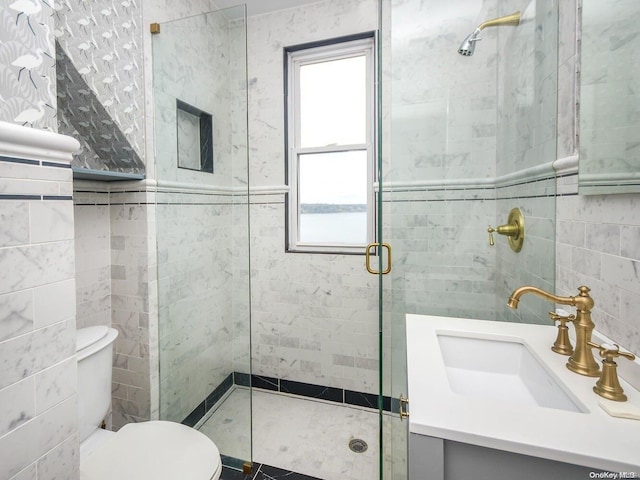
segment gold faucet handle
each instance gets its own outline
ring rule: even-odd
[[[569,329],[566,325],[567,322],[574,321],[576,317],[572,314],[569,314],[562,309],[555,312],[548,312],[549,317],[554,321],[560,322],[556,339],[551,349],[553,352],[563,355],[573,355],[574,350],[569,338],[568,331]],[[565,315],[558,313],[558,312],[562,311]]]
[[[575,320],[576,316],[573,314],[563,315],[559,313],[555,312],[548,312],[548,315],[552,321],[556,321],[560,322],[561,325],[565,325],[567,322],[571,322]],[[567,312],[562,311],[565,313]]]
[[[618,379],[617,370],[617,365],[613,358],[621,356],[630,360],[634,360],[636,356],[628,352],[621,352],[617,344],[610,345],[606,344],[599,345],[592,342],[587,342],[588,346],[598,349],[600,356],[604,358],[603,362],[603,366],[600,378],[593,388],[594,392],[599,395],[610,400],[623,402],[627,400],[627,396],[625,395]]]
[[[489,244],[490,246],[494,246],[495,244],[493,235],[494,234],[492,233],[496,231],[490,224],[487,230],[487,231],[489,234]]]
[[[632,361],[636,359],[635,355],[629,352],[624,352],[619,350],[619,345],[615,344],[612,345],[606,344],[599,345],[593,342],[587,342],[587,344],[593,348],[599,349],[599,354],[604,360],[604,362],[610,363],[614,363],[614,358],[621,356],[628,359]]]

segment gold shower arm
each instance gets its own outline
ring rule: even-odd
[[[518,26],[520,22],[521,16],[520,10],[509,15],[501,17],[486,21],[481,24],[477,27],[477,30],[481,30],[488,27],[501,26]]]

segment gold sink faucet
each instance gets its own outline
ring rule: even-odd
[[[591,318],[591,311],[594,305],[594,301],[589,295],[590,288],[583,286],[578,287],[579,295],[572,297],[560,297],[533,286],[524,286],[513,291],[507,303],[510,308],[517,309],[520,297],[526,294],[531,293],[558,304],[574,306],[577,310],[575,318],[572,321],[574,325],[576,333],[576,346],[566,365],[569,370],[582,375],[594,377],[599,376],[600,368],[594,357],[590,345],[592,332],[595,326]]]

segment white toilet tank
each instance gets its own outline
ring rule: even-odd
[[[111,401],[112,360],[113,356],[113,343],[118,334],[117,330],[103,326],[95,326],[77,330],[77,339],[76,343],[78,376],[79,430],[80,443],[86,440],[94,431],[98,429],[108,413]]]

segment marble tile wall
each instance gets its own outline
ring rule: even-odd
[[[479,19],[496,17],[495,2],[472,1],[465,4],[465,8],[452,9],[445,1],[429,0],[398,2],[392,6],[388,27],[391,32],[390,47],[383,60],[391,69],[388,80],[391,86],[389,97],[391,117],[391,151],[383,171],[384,179],[391,182],[421,180],[481,179],[495,177],[496,127],[496,30],[485,30],[474,56],[466,57],[456,54],[460,43],[477,25]]]
[[[538,298],[527,297],[516,311],[506,307],[506,300],[514,289],[525,284],[531,284],[550,291],[554,291],[555,196],[555,180],[551,164],[556,158],[558,6],[553,2],[534,2],[526,0],[513,0],[500,3],[499,15],[504,15],[517,11],[521,11],[521,21],[518,27],[502,27],[498,29],[498,124],[496,158],[497,169],[496,208],[496,222],[500,225],[506,223],[510,210],[516,206],[524,214],[526,234],[522,250],[516,253],[511,250],[506,237],[496,235],[496,288],[495,307],[497,319],[529,323],[548,323],[549,304]],[[519,180],[510,180],[508,176],[520,171]],[[542,165],[546,165],[544,173],[539,172]]]
[[[556,127],[558,12],[556,2],[538,2],[527,0],[512,0],[500,3],[499,15],[504,15],[517,11],[521,11],[521,23],[516,27],[500,27],[496,29],[498,36],[498,122],[497,175],[504,175],[553,161],[556,154]]]
[[[232,177],[231,155],[232,151],[231,96],[236,93],[238,85],[244,85],[244,75],[239,79],[232,78],[230,67],[232,60],[230,56],[232,45],[229,20],[223,13],[213,12],[166,23],[162,27],[162,33],[153,37],[154,70],[153,74],[156,117],[155,126],[157,142],[155,153],[156,175],[158,179],[171,180],[195,184],[230,185]],[[176,100],[180,100],[212,116],[213,126],[213,175],[190,170],[177,168],[177,115]]]
[[[482,239],[487,226],[495,220],[495,194],[492,183],[496,173],[496,31],[483,32],[483,41],[471,58],[456,54],[460,43],[475,27],[479,19],[496,17],[496,6],[491,2],[470,2],[467,9],[450,9],[443,1],[422,2],[401,2],[393,6],[387,20],[390,33],[389,53],[383,51],[383,58],[389,59],[387,80],[391,87],[383,107],[388,104],[391,113],[386,130],[390,132],[390,152],[383,151],[383,199],[386,208],[383,212],[385,241],[391,241],[394,249],[394,262],[402,273],[392,276],[392,295],[388,302],[398,319],[397,326],[401,329],[403,312],[493,318],[495,282],[495,254]]]
[[[556,240],[556,282],[559,295],[574,295],[579,284],[589,286],[595,302],[593,318],[597,329],[613,340],[636,354],[640,353],[640,280],[639,274],[640,254],[638,247],[640,243],[640,194],[577,195],[577,173],[558,178],[558,190],[562,195],[557,198],[556,212],[558,224]],[[580,40],[579,30],[581,0],[560,3],[560,75],[567,75],[567,88],[562,84],[559,93],[559,120],[558,135],[560,147],[558,157],[576,155],[578,151],[578,125],[576,121],[580,100],[579,78],[578,74],[580,62],[579,46]]]
[[[366,273],[363,256],[296,254],[286,253],[284,249],[284,197],[280,195],[253,195],[251,209],[251,300],[252,370],[254,374],[342,388],[368,393],[376,393],[378,388],[377,277]]]
[[[134,184],[111,187],[109,212],[111,233],[111,295],[112,327],[120,331],[115,343],[113,378],[113,428],[117,429],[127,423],[158,418],[159,405],[158,401],[158,296],[156,270],[156,230],[155,193]]]
[[[637,3],[632,1],[605,0],[597,3],[587,2],[582,10],[582,22],[580,76],[580,173],[581,179],[589,179],[597,183],[612,177],[613,184],[626,180],[634,183],[640,162],[638,143],[640,95],[637,89],[638,77],[638,51],[636,42],[640,12]]]
[[[554,267],[555,245],[555,178],[551,177],[524,185],[511,186],[498,189],[496,202],[497,220],[499,224],[506,223],[511,209],[518,206],[525,219],[525,238],[521,252],[515,252],[510,248],[507,237],[494,234],[497,260],[495,307],[496,320],[526,323],[549,324],[547,313],[553,309],[551,304],[537,297],[529,295],[520,304],[517,310],[508,308],[506,303],[512,291],[523,285],[534,285],[551,292],[555,291],[555,271]]]
[[[161,418],[181,421],[211,393],[236,368],[249,373],[248,235],[247,198],[246,194],[248,169],[247,162],[245,22],[235,16],[244,9],[236,8],[231,11],[214,12],[165,23],[161,27],[161,34],[153,38],[156,147],[155,173],[160,183],[169,186],[158,193],[157,219],[158,233],[158,264],[161,371]],[[175,127],[176,98],[213,115],[214,174],[177,169]]]
[[[227,195],[210,195],[187,193],[158,193],[157,217],[158,221],[158,237],[159,327],[161,371],[160,382],[161,394],[161,415],[163,419],[181,421],[221,383],[232,371],[233,298],[232,211],[231,197]]]
[[[109,194],[108,190],[104,191],[89,183],[76,180],[74,184],[75,254],[76,276],[76,296],[77,304],[76,325],[78,329],[98,325],[111,326],[112,319],[111,296],[111,279],[112,275],[111,254],[111,236]]]
[[[385,194],[383,217],[389,219],[382,236],[393,245],[393,261],[400,274],[391,276],[393,303],[401,310],[399,314],[412,313],[494,319],[495,265],[495,256],[484,236],[487,226],[494,218],[495,192],[493,187],[470,187],[463,190],[446,190],[439,188],[432,191],[392,192]]]
[[[251,305],[253,374],[288,379],[373,393],[377,391],[377,279],[366,272],[362,255],[317,255],[284,253],[285,229],[284,194],[278,193],[261,195],[256,193],[251,197]],[[331,0],[249,18],[248,33],[250,178],[252,187],[268,187],[281,190],[285,182],[283,96],[279,94],[283,87],[283,47],[290,46],[377,29],[377,2],[373,0]]]
[[[142,60],[144,74],[143,78],[144,84],[144,111],[145,149],[147,156],[145,161],[146,167],[146,178],[156,178],[155,162],[150,159],[154,155],[156,139],[155,126],[155,109],[153,65],[153,44],[154,38],[149,32],[147,26],[142,33],[142,51],[147,53]],[[213,0],[182,0],[178,1],[156,0],[144,0],[144,8],[142,8],[142,25],[148,26],[153,23],[163,23],[212,11],[217,9]]]
[[[120,332],[115,342],[112,401],[112,427],[116,430],[127,423],[158,418],[158,385],[157,294],[155,240],[155,194],[140,184],[116,185],[76,180],[74,184],[75,242],[77,305],[77,328],[95,325],[111,326]]]
[[[33,131],[35,136],[26,142],[28,150],[31,141],[57,141],[61,136],[30,129],[8,130],[7,123],[0,122],[0,258],[0,269],[3,273],[0,283],[0,426],[0,478],[26,478],[42,480],[53,478],[77,479],[79,458],[78,444],[75,342],[74,222],[71,195],[71,152],[78,144],[70,138],[70,148],[65,153],[66,161],[33,160],[27,153],[19,159],[6,152],[6,147],[26,130]],[[55,144],[42,143],[50,154],[58,152]]]

